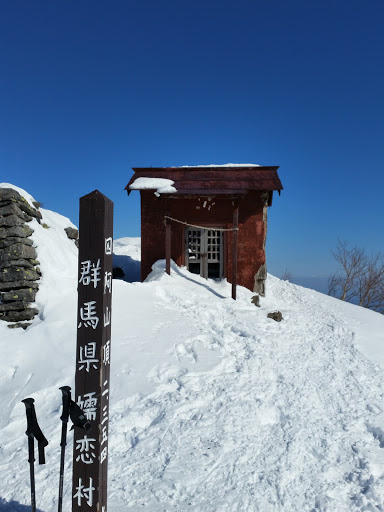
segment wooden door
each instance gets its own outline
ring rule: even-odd
[[[198,274],[205,278],[221,279],[223,275],[223,240],[222,231],[214,228],[205,229],[193,228],[186,228],[186,262],[188,270],[193,273]]]

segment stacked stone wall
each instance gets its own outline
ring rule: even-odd
[[[29,325],[28,321],[32,320],[38,312],[37,308],[31,307],[38,289],[38,283],[41,273],[38,266],[37,255],[30,236],[34,230],[27,224],[35,217],[39,223],[42,215],[38,210],[30,206],[26,199],[13,189],[0,188],[0,320],[9,322],[9,327],[20,327],[25,328]]]

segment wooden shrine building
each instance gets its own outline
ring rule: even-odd
[[[279,192],[283,189],[275,166],[237,165],[230,164],[221,166],[172,167],[160,168],[134,168],[134,174],[126,187],[128,194],[133,190],[140,190],[141,196],[141,281],[151,272],[152,265],[159,259],[166,259],[167,272],[170,273],[170,259],[174,260],[177,265],[187,267],[190,271],[203,277],[216,279],[227,278],[232,284],[232,296],[236,298],[236,283],[264,296],[266,273],[266,262],[265,247],[267,231],[267,208],[272,205],[273,190]]]

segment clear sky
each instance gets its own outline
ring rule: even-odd
[[[78,224],[78,198],[97,188],[115,202],[115,237],[140,236],[139,193],[126,194],[124,188],[132,174],[131,167],[189,165],[236,162],[278,165],[284,189],[280,198],[276,193],[269,217],[268,250],[268,270],[280,276],[287,267],[295,278],[329,275],[335,267],[330,252],[340,237],[371,251],[384,251],[384,204],[382,200],[384,148],[384,4],[383,0],[291,0],[197,0],[193,2],[162,0],[1,0],[0,13],[0,179],[25,189],[48,208],[62,213]]]

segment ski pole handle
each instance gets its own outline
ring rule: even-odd
[[[27,425],[26,435],[33,438],[33,421],[34,413],[33,415],[34,407],[34,399],[32,398],[27,398],[21,401],[25,404],[26,409]]]
[[[62,392],[62,414],[60,418],[63,423],[68,423],[69,416],[70,414],[71,392],[71,388],[68,386],[63,386],[59,388]]]
[[[21,401],[26,405],[27,424],[27,428],[26,435],[30,438],[34,438],[38,441],[39,464],[45,464],[45,456],[44,449],[48,444],[47,440],[43,434],[38,424],[34,404],[34,398],[27,398]]]

